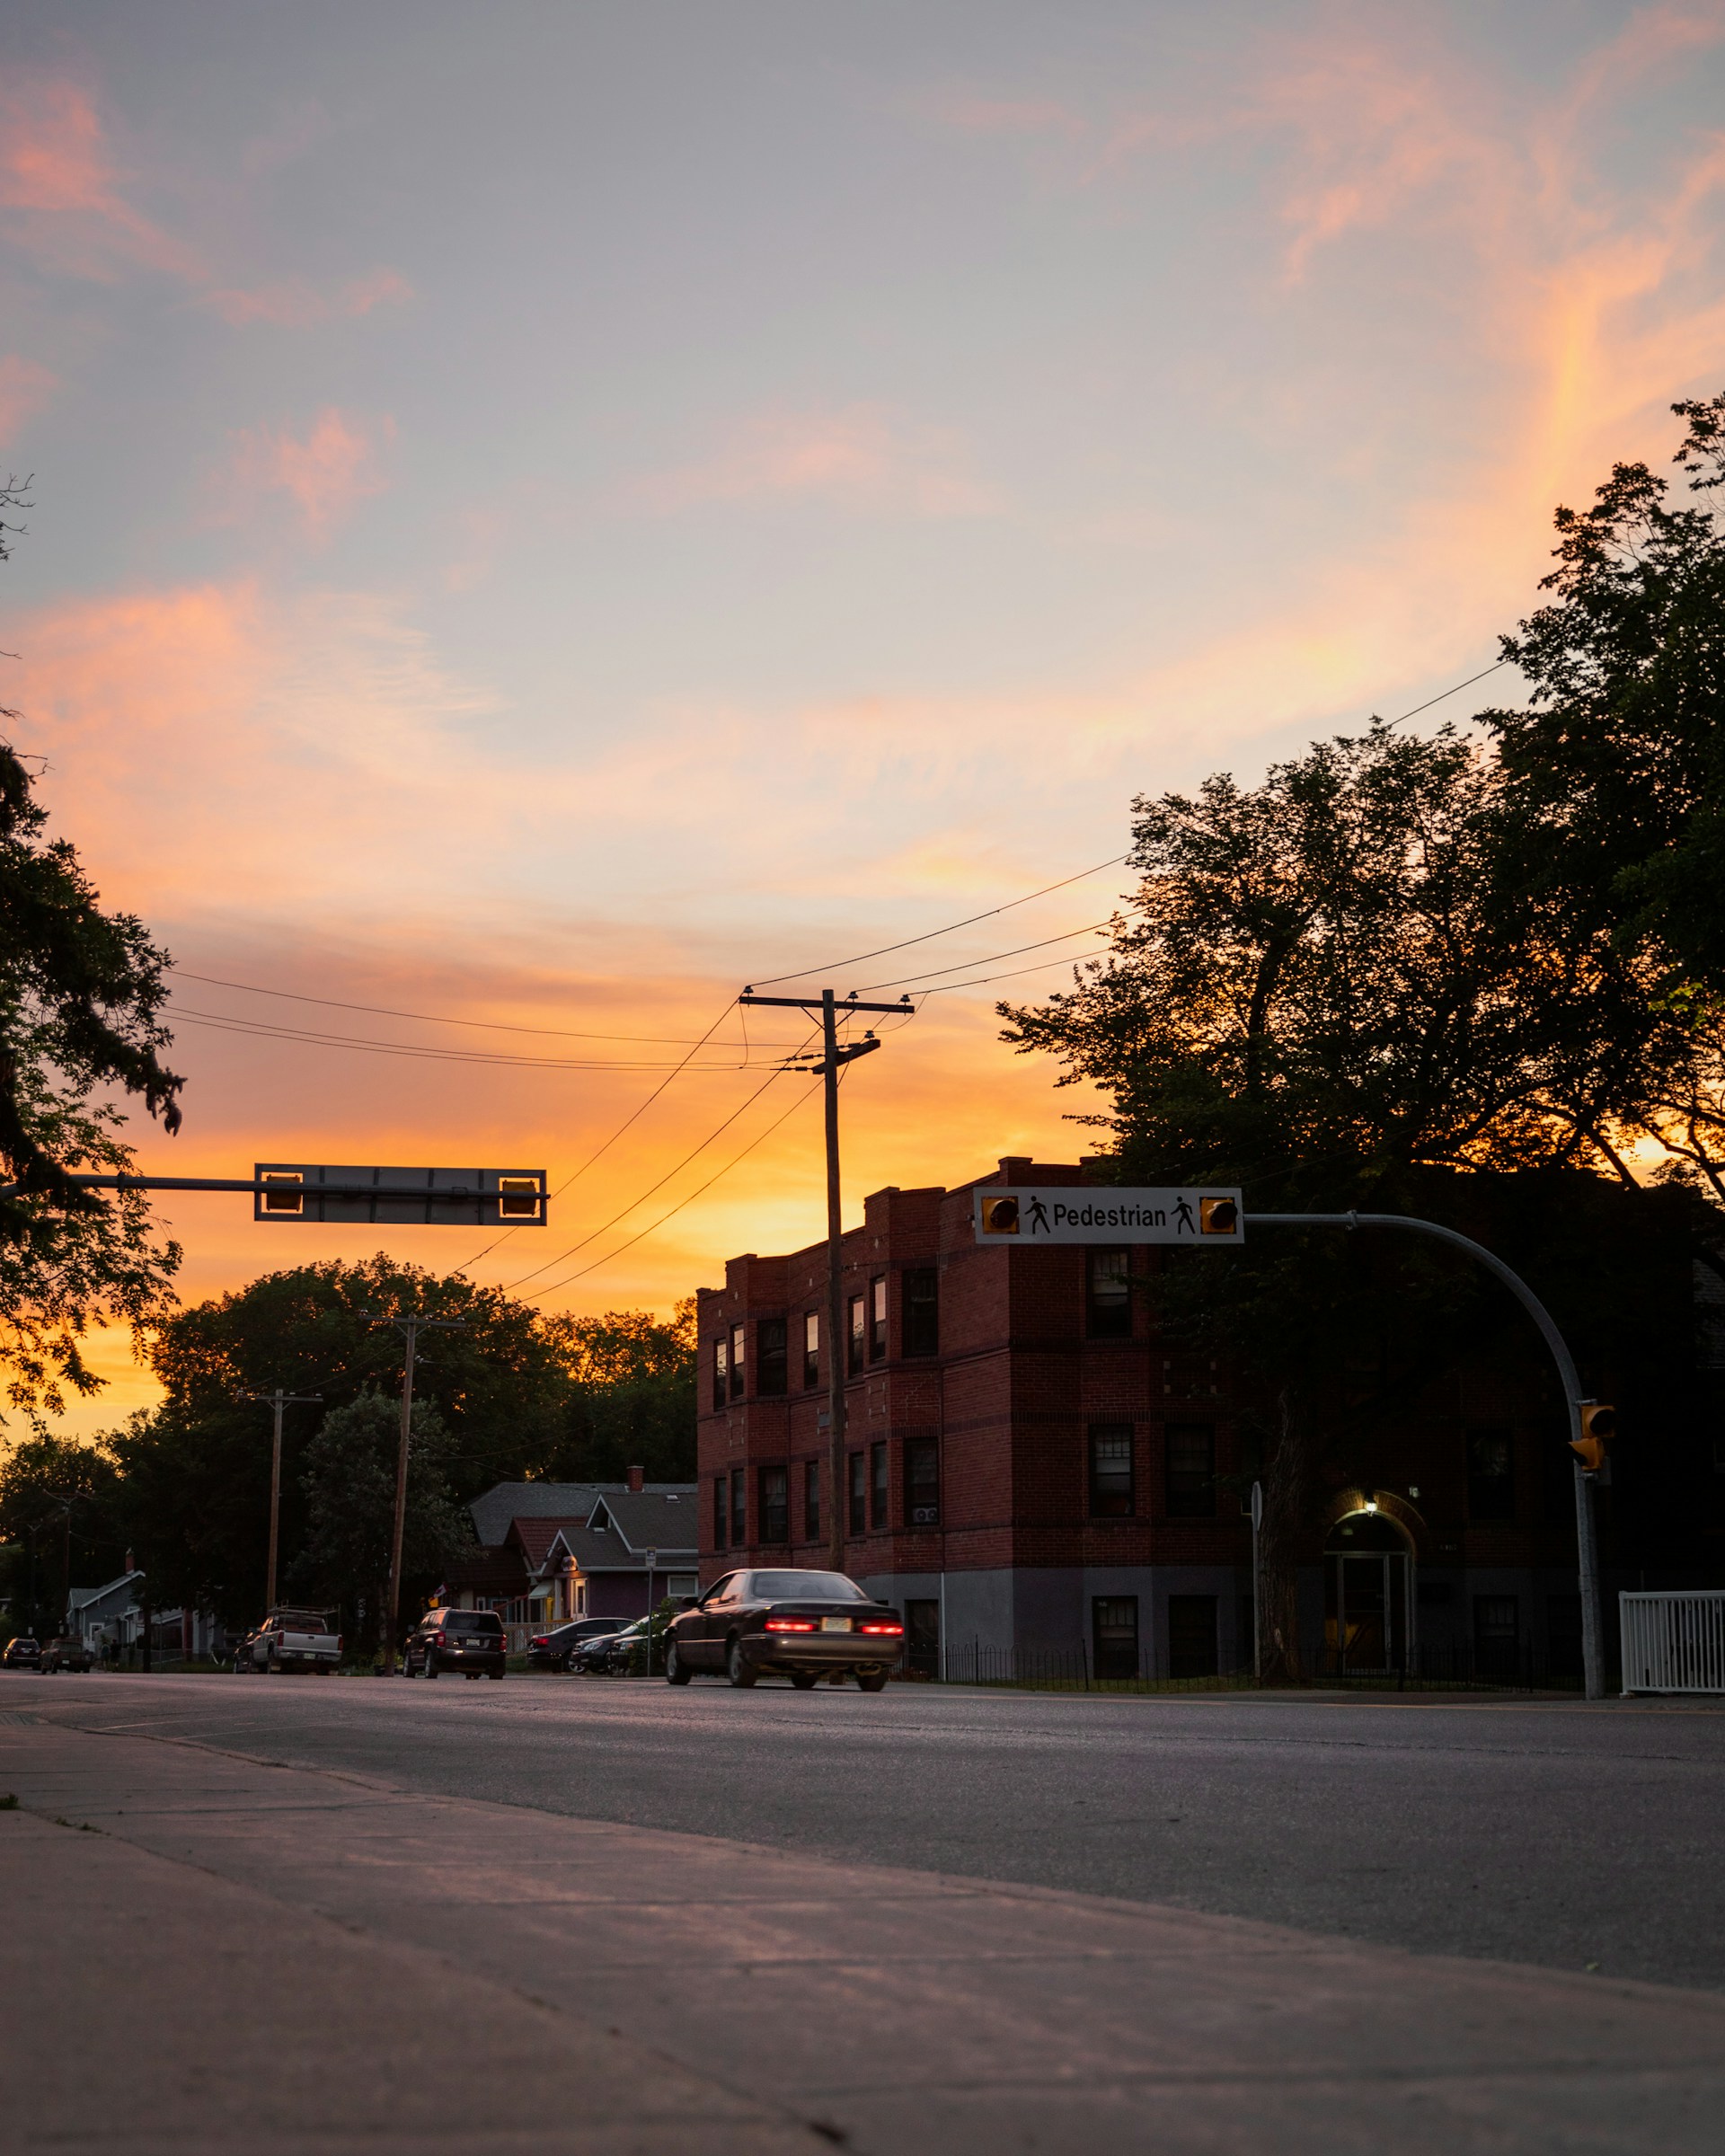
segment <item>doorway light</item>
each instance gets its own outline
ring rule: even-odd
[[[1364,1509],[1367,1515],[1376,1515],[1378,1509],[1376,1499],[1373,1498],[1367,1499]]]

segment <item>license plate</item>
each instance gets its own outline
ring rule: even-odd
[[[821,1630],[826,1632],[849,1632],[852,1628],[851,1619],[840,1617],[826,1617],[821,1620]]]

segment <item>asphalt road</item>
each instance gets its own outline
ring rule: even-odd
[[[0,1719],[13,1714],[191,1741],[256,1760],[353,1772],[415,1791],[486,1799],[553,1813],[719,1836],[845,1859],[1180,1905],[1423,1952],[1479,1956],[1725,1990],[1725,1711],[1705,1705],[1341,1701],[1234,1695],[1101,1698],[893,1686],[884,1694],[694,1684],[516,1676],[503,1683],[285,1677],[40,1676],[0,1675]]]

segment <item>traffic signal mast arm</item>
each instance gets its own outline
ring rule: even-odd
[[[498,1191],[465,1186],[431,1188],[382,1186],[373,1183],[325,1183],[300,1186],[279,1177],[270,1180],[217,1179],[119,1173],[113,1175],[75,1174],[66,1179],[75,1186],[89,1189],[221,1192],[281,1197],[293,1194],[317,1198],[334,1197],[467,1205],[498,1197]],[[0,1185],[0,1197],[34,1195],[20,1184]]]
[[[1250,1227],[1285,1225],[1296,1227],[1383,1227],[1414,1232],[1450,1244],[1475,1259],[1503,1283],[1533,1317],[1557,1365],[1568,1409],[1570,1447],[1575,1456],[1574,1474],[1586,1694],[1591,1700],[1604,1697],[1603,1643],[1591,1480],[1605,1459],[1604,1442],[1613,1432],[1611,1410],[1582,1396],[1579,1374],[1556,1323],[1534,1292],[1507,1264],[1481,1244],[1446,1226],[1414,1217],[1350,1211],[1338,1214],[1249,1214],[1244,1222]]]

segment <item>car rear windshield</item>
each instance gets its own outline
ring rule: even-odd
[[[807,1599],[854,1602],[871,1599],[852,1580],[844,1575],[827,1571],[761,1571],[752,1575],[751,1595],[756,1600]]]
[[[447,1633],[501,1633],[503,1627],[500,1619],[493,1613],[477,1613],[452,1612],[445,1617],[443,1628]]]

